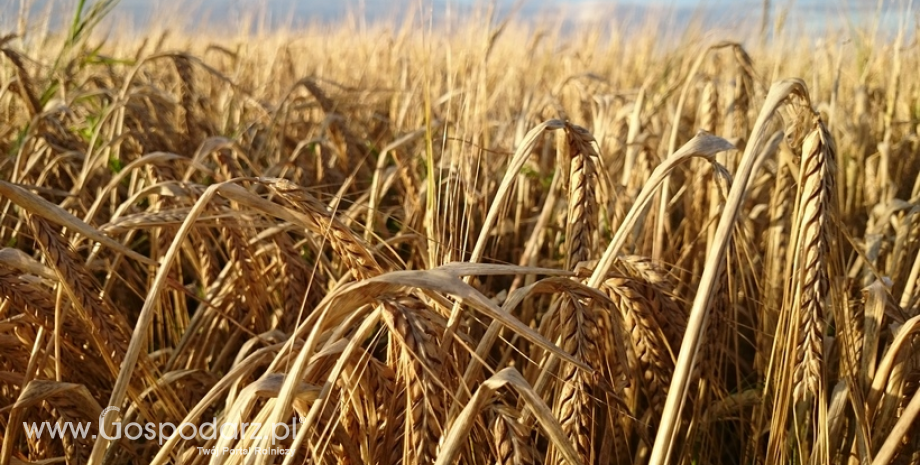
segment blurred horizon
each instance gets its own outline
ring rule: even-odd
[[[732,30],[748,33],[750,37],[760,36],[764,2],[757,0],[671,0],[667,1],[551,0],[497,0],[489,2],[474,0],[414,0],[394,2],[383,0],[348,0],[336,3],[319,0],[192,0],[180,6],[172,2],[140,0],[120,0],[103,27],[140,32],[167,25],[173,30],[198,31],[235,29],[239,32],[262,30],[296,29],[358,20],[363,24],[387,24],[401,27],[409,13],[418,21],[420,17],[437,25],[461,22],[491,7],[495,8],[495,18],[501,19],[512,13],[518,21],[533,23],[558,22],[565,28],[608,22],[620,26],[637,26],[652,21],[667,27],[666,34],[685,29],[696,21],[704,29]],[[784,28],[807,28],[807,34],[816,36],[857,26],[870,28],[877,20],[881,33],[893,36],[903,15],[909,14],[907,31],[913,32],[918,20],[910,1],[840,0],[815,0],[777,1],[770,1],[768,33],[774,26],[777,18],[784,18]],[[27,30],[43,26],[54,28],[70,22],[77,0],[0,0],[3,13],[0,26],[4,32],[17,27],[19,16],[25,12],[28,19]]]

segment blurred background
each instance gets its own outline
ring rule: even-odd
[[[486,2],[475,0],[350,0],[338,1],[316,0],[193,0],[186,2],[151,0],[120,0],[112,3],[111,27],[129,30],[159,28],[202,30],[215,29],[225,33],[227,28],[256,31],[268,29],[289,28],[294,29],[346,21],[368,24],[402,24],[407,20],[415,20],[433,27],[449,27],[453,21],[469,20],[469,16],[491,11],[501,17],[513,12],[519,21],[536,22],[553,21],[568,29],[587,24],[608,22],[622,26],[656,23],[666,30],[683,30],[692,25],[707,29],[720,29],[750,36],[753,31],[769,33],[778,27],[802,28],[802,32],[816,37],[861,27],[878,29],[880,33],[895,33],[900,22],[904,20],[908,30],[913,30],[917,20],[915,9],[909,0],[784,0],[670,0],[666,1],[594,0],[497,0]],[[56,27],[70,19],[78,0],[0,0],[0,28],[27,33],[29,28]]]

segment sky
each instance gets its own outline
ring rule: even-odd
[[[516,0],[224,0],[187,0],[180,2],[165,0],[120,0],[113,14],[120,24],[127,24],[141,30],[152,24],[161,25],[165,22],[177,27],[192,28],[205,24],[214,27],[238,27],[242,19],[252,18],[252,12],[263,11],[263,24],[273,27],[281,26],[304,27],[313,23],[333,23],[346,17],[349,12],[359,12],[367,22],[391,21],[401,13],[421,5],[436,18],[450,14],[456,17],[473,8],[494,2],[502,9],[510,9]],[[570,21],[615,19],[625,17],[636,18],[668,11],[678,24],[696,16],[710,22],[724,24],[759,24],[763,0],[523,0],[523,5],[516,15],[525,21],[548,16],[556,17],[563,16]],[[895,31],[898,20],[908,9],[909,0],[840,0],[771,0],[775,17],[776,11],[790,10],[789,18],[806,23],[791,26],[804,27],[819,34],[828,29],[844,27],[848,22],[867,23],[874,19],[879,5],[883,5],[881,19],[884,26]],[[50,10],[54,21],[68,21],[78,0],[0,0],[0,32],[16,26],[9,21],[18,16],[22,2],[32,5],[28,15],[32,23]],[[910,30],[917,26],[916,6],[910,14]]]

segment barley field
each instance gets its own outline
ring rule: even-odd
[[[672,44],[661,42],[655,21],[632,28],[532,23],[484,9],[446,32],[417,15],[398,25],[349,22],[300,30],[194,33],[162,30],[96,34],[112,2],[86,4],[61,28],[0,37],[0,465],[17,464],[665,464],[920,464],[920,55],[913,16],[889,35],[864,27],[818,36],[777,23],[771,40],[690,27]],[[244,434],[139,435],[139,425],[203,425],[250,425]],[[37,437],[27,424],[86,424],[90,434]]]

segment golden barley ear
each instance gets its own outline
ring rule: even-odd
[[[405,423],[403,451],[403,463],[432,464],[437,454],[439,441],[445,429],[443,414],[446,410],[445,394],[451,390],[443,388],[447,379],[445,354],[438,342],[439,336],[433,323],[426,318],[424,305],[412,299],[383,301],[383,319],[392,335],[391,362],[397,376],[396,381],[405,391]]]
[[[329,212],[323,204],[309,193],[306,189],[288,180],[280,178],[262,178],[263,182],[282,197],[300,210],[308,214],[311,221],[311,232],[325,238],[356,279],[366,279],[381,274],[384,270],[374,253],[374,248],[368,245],[363,238]]]
[[[95,280],[81,264],[79,259],[70,247],[48,221],[37,215],[29,215],[28,220],[37,242],[47,258],[65,292],[72,301],[78,316],[82,319],[92,338],[95,346],[109,367],[113,377],[117,376],[127,348],[131,331],[122,314],[114,311],[111,307],[99,294],[98,285]]]
[[[26,385],[13,407],[15,409],[26,409],[38,405],[45,405],[52,415],[60,424],[87,425],[89,434],[85,436],[65,434],[61,435],[64,448],[64,456],[67,463],[85,463],[89,456],[92,446],[91,436],[98,432],[98,427],[95,423],[101,414],[102,409],[85,386],[72,383],[60,382],[45,380],[33,380]]]
[[[791,263],[789,282],[780,315],[781,325],[774,343],[774,359],[783,361],[777,368],[777,391],[774,408],[780,413],[773,417],[773,427],[780,431],[789,428],[797,453],[804,457],[811,457],[821,463],[826,459],[826,447],[816,441],[820,437],[827,437],[821,430],[827,426],[827,407],[824,401],[827,390],[827,367],[825,350],[827,322],[834,315],[833,268],[836,261],[832,254],[837,246],[835,218],[836,206],[836,153],[834,143],[825,125],[818,116],[813,115],[811,129],[803,139],[798,188],[792,226]]]
[[[593,146],[595,139],[587,129],[566,122],[565,133],[568,147],[570,163],[569,171],[568,212],[566,223],[566,269],[573,270],[578,263],[590,259],[595,250],[594,230],[596,226],[597,218],[595,191],[597,187],[597,179],[595,171],[595,165],[598,155]]]
[[[495,463],[499,465],[522,465],[534,463],[534,446],[529,433],[525,427],[519,420],[522,415],[520,409],[499,404],[492,407],[492,417],[490,430],[495,451]]]
[[[699,129],[715,134],[717,130],[719,117],[719,97],[718,88],[712,80],[708,80],[702,92],[699,110]]]
[[[566,219],[566,268],[574,270],[578,264],[589,259],[595,251],[595,230],[597,219],[595,192],[597,181],[595,173],[595,161],[598,157],[594,137],[587,129],[566,122],[565,127],[566,147],[569,163],[568,196],[568,211]],[[596,380],[589,374],[568,363],[563,363],[559,372],[559,380],[555,390],[553,412],[584,463],[594,463],[596,443],[596,425],[597,411],[594,398]],[[589,299],[582,299],[570,294],[564,294],[559,302],[556,325],[550,336],[557,338],[562,349],[584,361],[593,367],[600,368],[600,362],[605,352],[604,333],[598,306]],[[564,459],[552,446],[547,456],[550,463],[561,464]]]
[[[797,220],[798,241],[795,249],[798,255],[795,272],[796,282],[794,309],[799,315],[800,330],[794,378],[796,382],[793,394],[795,401],[805,401],[823,392],[823,360],[824,330],[827,319],[830,315],[829,276],[829,256],[834,225],[833,221],[835,194],[834,184],[836,157],[834,144],[823,122],[816,117],[813,129],[804,140],[800,180],[799,209]]]
[[[24,64],[22,55],[14,50],[5,47],[0,49],[0,52],[14,65],[17,71],[18,82],[15,85],[27,107],[32,117],[38,114],[42,109],[40,101],[34,89],[35,87],[33,81]]]

